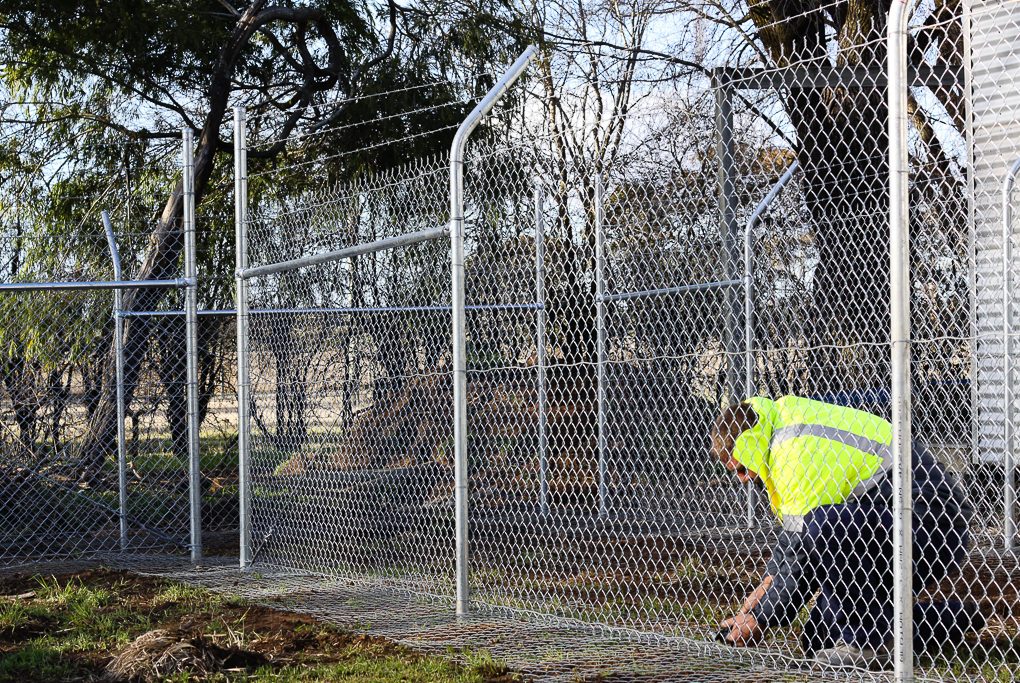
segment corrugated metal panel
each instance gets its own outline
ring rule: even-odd
[[[1020,3],[1016,0],[983,1],[968,0],[965,5],[970,14],[971,36],[971,80],[973,127],[973,147],[975,283],[976,369],[975,384],[976,456],[983,460],[1000,460],[1003,450],[1003,386],[1002,301],[1004,282],[1002,268],[1001,187],[1004,175],[1020,153]],[[1008,285],[1016,292],[1018,280],[1013,273]],[[1020,376],[1014,376],[1014,386],[1020,388]],[[1013,254],[1020,256],[1015,240]]]

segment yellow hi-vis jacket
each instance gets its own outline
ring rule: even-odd
[[[754,410],[758,418],[757,424],[736,437],[732,457],[759,476],[768,492],[772,508],[786,530],[802,531],[805,515],[820,506],[845,502],[866,492],[878,484],[884,474],[891,469],[892,426],[888,421],[867,412],[793,396],[784,396],[774,401],[756,396],[746,401]]]

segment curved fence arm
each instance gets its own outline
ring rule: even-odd
[[[159,280],[122,280],[122,266],[113,226],[108,212],[104,210],[101,214],[114,272],[114,279],[110,281],[73,281],[51,282],[14,282],[0,283],[0,291],[57,291],[80,290],[114,290],[117,300],[114,305],[120,311],[120,292],[125,289],[178,288],[183,288],[192,283],[194,279],[182,278]]]
[[[456,589],[456,609],[458,615],[466,614],[469,602],[468,577],[468,496],[466,379],[465,268],[463,190],[463,175],[464,157],[468,138],[484,116],[489,112],[507,90],[522,74],[537,51],[536,46],[529,46],[464,120],[454,136],[450,156],[450,217],[452,333],[453,355],[455,481]]]
[[[113,226],[108,211],[102,210],[101,215],[110,253],[115,281],[122,281],[122,266]]]
[[[764,214],[781,192],[788,184],[800,167],[798,160],[794,160],[787,168],[783,174],[759,203],[755,208],[748,220],[747,225],[747,230],[750,231],[758,227]],[[748,252],[750,240],[747,236],[750,232],[745,232],[745,254]]]

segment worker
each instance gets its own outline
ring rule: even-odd
[[[730,645],[743,646],[755,642],[767,628],[789,625],[813,595],[816,599],[800,638],[806,656],[826,666],[884,669],[891,663],[893,525],[891,467],[892,424],[868,412],[793,396],[772,400],[757,396],[725,409],[714,423],[711,448],[714,456],[743,483],[754,482],[765,489],[781,527],[761,583],[746,599],[737,614],[723,622],[720,637]],[[956,478],[917,443],[912,450],[913,591],[915,595],[958,571],[968,549],[971,508]],[[985,625],[975,602],[931,600],[914,605],[915,649],[962,641],[965,633]]]

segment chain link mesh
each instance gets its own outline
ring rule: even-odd
[[[233,322],[210,313],[201,322],[205,517],[211,528],[235,515],[237,478],[230,399],[236,362],[250,363],[251,554],[258,575],[189,574],[196,581],[268,598],[427,647],[485,643],[542,678],[587,671],[577,659],[622,679],[887,678],[892,660],[895,510],[892,503],[888,84],[885,4],[834,2],[681,3],[693,61],[656,73],[594,43],[547,52],[534,67],[534,79],[469,148],[465,168],[469,573],[473,616],[455,622],[454,454],[449,243],[439,239],[249,279],[249,358],[233,358]],[[925,0],[913,7],[909,29],[911,382],[914,653],[918,680],[1003,681],[1015,678],[1020,637],[1015,496],[1015,382],[1012,298],[1017,206],[1007,176],[1019,155],[1020,3]],[[39,435],[73,422],[91,380],[75,350],[28,362],[23,351],[40,333],[94,354],[111,328],[102,296],[71,294],[26,298],[4,292],[7,319],[33,322],[5,329],[5,451],[10,451],[9,504],[2,514],[6,554],[27,557],[72,543],[115,540],[116,506],[108,485],[72,486],[77,464],[38,460],[37,436],[23,416],[29,406]],[[251,174],[247,226],[249,266],[258,267],[427,230],[449,221],[448,159],[430,156],[386,171],[357,171],[344,154],[307,158],[297,154]],[[136,318],[153,330],[131,404],[132,515],[172,536],[187,523],[186,462],[176,445],[184,325],[172,298],[163,315]],[[51,311],[89,316],[100,310],[82,342],[45,323]],[[514,651],[580,651],[562,670],[511,654],[498,638],[512,640]],[[632,107],[605,97],[603,90],[636,70],[643,91]],[[656,652],[648,672],[613,649],[625,640]],[[600,651],[584,646],[593,631],[620,637]],[[210,271],[202,276],[210,292],[228,290],[230,280]],[[63,426],[49,453],[62,454],[74,428]],[[689,677],[668,671],[685,662],[698,670]],[[84,517],[82,505],[114,513]]]
[[[450,362],[449,245],[440,241],[362,255],[349,260],[255,278],[250,282],[252,555],[255,562],[375,579],[423,593],[444,594],[451,590],[452,528]],[[429,157],[409,166],[347,182],[318,184],[319,176],[302,161],[302,172],[312,175],[308,187],[285,201],[277,198],[272,186],[252,186],[248,230],[249,266],[256,267],[436,227],[447,219],[447,160]]]
[[[115,406],[112,343],[114,332],[114,295],[112,291],[3,291],[3,387],[0,409],[3,418],[4,484],[3,507],[0,516],[0,564],[19,564],[43,558],[96,556],[126,547],[160,549],[186,542],[186,515],[183,535],[169,511],[179,496],[187,507],[186,480],[167,491],[157,491],[152,483],[164,477],[165,464],[135,457],[128,480],[127,525],[122,535],[115,431],[103,431],[102,406],[112,412]],[[98,219],[67,227],[71,232],[54,243],[53,234],[42,232],[31,211],[6,215],[16,233],[5,253],[5,281],[35,283],[111,280],[107,242]],[[147,399],[140,394],[130,432],[135,445],[152,429],[140,416],[153,414],[141,405]]]
[[[574,625],[591,624],[695,645],[721,662],[735,652],[712,642],[726,618],[754,616],[770,628],[723,632],[755,646],[739,652],[793,675],[809,666],[863,678],[891,665],[893,563],[890,434],[888,151],[884,17],[874,8],[831,3],[803,11],[757,3],[749,19],[763,42],[762,53],[714,70],[693,70],[676,96],[599,123],[589,139],[573,138],[548,117],[537,127],[525,113],[515,133],[472,145],[465,168],[469,468],[469,585],[477,609]],[[1003,413],[1002,246],[996,239],[1004,137],[998,127],[1016,113],[1000,93],[1013,53],[981,42],[1015,43],[1016,3],[985,3],[967,18],[960,4],[920,3],[911,20],[912,293],[915,648],[920,679],[1005,680],[1016,665],[1016,556],[1003,552],[1003,449]],[[321,326],[299,327],[289,313],[252,313],[255,409],[272,416],[257,427],[256,561],[450,595],[452,472],[448,440],[431,473],[402,479],[395,473],[422,461],[422,434],[450,436],[447,408],[409,390],[381,393],[393,370],[354,381],[370,415],[404,409],[390,458],[365,458],[349,474],[350,452],[373,451],[338,389],[364,361],[333,362]],[[389,205],[380,210],[353,188],[316,194],[293,209],[256,203],[249,229],[257,265],[371,241],[393,233],[360,227],[394,215],[411,230],[442,219],[444,170],[437,164],[434,178],[408,167],[386,185],[402,194],[435,183],[435,205],[413,221]],[[346,342],[357,291],[404,292],[382,304],[389,319],[404,305],[442,302],[388,270],[390,252],[359,288],[358,270],[333,267],[260,284],[253,308],[339,307],[329,340]],[[316,389],[326,376],[338,380],[324,445],[313,458],[294,454],[307,437],[283,431],[280,386],[299,384],[298,396]],[[413,342],[398,352],[380,340],[393,333],[380,322],[358,323],[369,342],[359,355],[378,364],[415,357],[419,373],[444,354],[419,349],[431,336],[448,339],[445,317],[414,321]],[[756,452],[734,437],[768,428],[767,447]],[[716,7],[720,43],[740,43]],[[310,375],[284,380],[289,352]],[[785,446],[772,432],[806,423],[799,433]],[[436,290],[442,292],[445,254],[435,251]],[[725,408],[748,396],[771,397],[775,402]],[[327,214],[337,195],[353,203],[346,212]],[[324,214],[344,240],[323,239]],[[419,510],[431,498],[443,514],[429,519]],[[389,441],[388,423],[371,430],[374,441]],[[277,226],[270,252],[264,222]]]
[[[123,307],[125,384],[125,513],[122,528],[116,427],[115,296],[111,290],[38,291],[3,291],[3,388],[0,392],[4,481],[0,522],[0,566],[20,565],[45,559],[99,557],[115,552],[148,553],[187,548],[190,540],[184,320],[182,295],[175,291],[161,293],[158,314],[139,313],[150,299],[137,290],[125,290]],[[57,192],[20,201],[5,184],[3,279],[5,283],[101,282],[115,279],[99,209],[108,205],[126,279],[140,278],[144,253],[165,199],[161,187],[122,187],[115,182],[98,196],[69,197]],[[203,471],[203,524],[215,547],[228,550],[236,545],[237,514],[236,405],[234,390],[233,311],[202,319],[199,328]],[[207,276],[199,284],[207,304],[221,307],[231,294],[232,277],[226,289]],[[65,225],[54,217],[63,203],[81,207],[86,218]],[[212,243],[218,233],[211,218],[205,223]],[[167,164],[166,178],[179,172]]]

